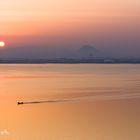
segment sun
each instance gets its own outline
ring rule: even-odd
[[[5,46],[5,42],[1,41],[0,42],[0,48],[6,47]]]

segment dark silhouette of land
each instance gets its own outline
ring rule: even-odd
[[[55,64],[59,63],[58,64],[60,63],[65,64],[69,64],[84,63],[100,63],[107,64],[111,63],[112,64],[122,63],[126,64],[124,63],[140,64],[140,58],[132,58],[134,59],[128,58],[56,58],[52,59],[0,59],[0,64],[40,64],[55,63],[53,64],[57,63]]]

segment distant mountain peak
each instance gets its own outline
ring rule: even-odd
[[[81,52],[90,52],[90,53],[94,52],[98,52],[100,51],[93,46],[89,45],[85,45],[78,50]]]
[[[89,45],[85,45],[81,47],[77,52],[77,56],[85,58],[92,58],[97,56],[100,51],[97,49],[96,48],[96,47]]]

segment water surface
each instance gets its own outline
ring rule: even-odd
[[[124,64],[117,65],[111,64],[107,65],[99,64],[31,64],[21,65],[5,64],[0,66],[0,112],[1,110],[0,119],[0,139],[5,140],[47,140],[100,140],[140,140],[140,108],[140,65],[122,65]],[[64,99],[72,100],[71,102],[39,104],[25,105],[17,106],[17,101],[28,101],[61,100],[66,100]]]

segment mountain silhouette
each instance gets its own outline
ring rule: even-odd
[[[98,56],[100,52],[100,50],[99,50],[93,46],[89,45],[84,45],[84,46],[80,48],[77,52],[78,57],[87,58],[93,58]]]

